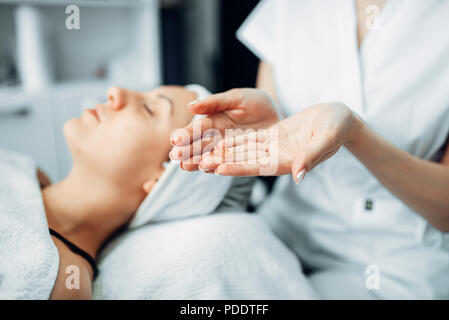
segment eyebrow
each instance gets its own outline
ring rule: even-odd
[[[158,95],[157,93],[157,97],[161,98],[169,102],[170,108],[170,113],[172,116],[174,108],[174,104],[173,100],[169,97],[159,93]]]

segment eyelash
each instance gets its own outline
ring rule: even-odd
[[[144,104],[144,107],[151,116],[154,116],[154,114],[152,110],[151,110],[147,104]]]

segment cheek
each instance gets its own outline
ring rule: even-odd
[[[133,127],[123,126],[116,126],[108,128],[106,127],[101,128],[92,138],[92,144],[95,148],[95,153],[97,154],[97,158],[107,166],[111,166],[115,169],[124,168],[135,165],[136,160],[140,157],[139,148],[141,138]]]
[[[88,168],[93,169],[96,171],[105,172],[117,169],[117,165],[125,160],[124,154],[127,150],[123,147],[130,144],[125,140],[126,136],[123,131],[119,126],[114,127],[109,125],[102,125],[92,128],[88,128],[79,117],[68,121],[64,126],[63,131],[68,145],[73,158],[74,162]]]
[[[75,119],[65,124],[64,131],[75,162],[81,163],[81,165],[121,183],[138,182],[151,176],[158,168],[162,162],[167,160],[170,147],[169,137],[170,129],[166,126],[151,125],[130,119],[107,123],[93,129],[85,128]]]
[[[163,160],[160,161],[166,161],[169,159],[168,155],[171,149],[170,136],[172,129],[171,127],[167,126],[163,127],[165,128],[160,128],[160,130],[156,130],[152,132],[151,143],[151,147],[155,150],[157,150],[159,154],[159,158]]]
[[[169,136],[165,129],[157,130],[159,129],[154,127],[150,130],[147,128],[143,128],[143,130],[138,131],[134,134],[136,134],[131,141],[128,141],[128,150],[134,154],[135,154],[137,159],[142,163],[146,163],[150,162],[159,165],[167,159],[170,148]]]
[[[148,124],[143,125],[135,122],[129,122],[103,130],[93,137],[96,152],[98,156],[95,158],[96,165],[107,171],[109,175],[117,175],[137,179],[142,175],[148,174],[159,166],[167,158],[170,147],[168,135],[164,132],[157,131],[155,127],[149,127]]]

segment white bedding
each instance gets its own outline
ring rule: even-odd
[[[279,299],[313,299],[317,296],[302,272],[300,264],[294,255],[277,239],[257,216],[243,213],[224,213],[164,223],[149,224],[123,234],[106,248],[100,263],[100,273],[94,285],[94,299]]]
[[[59,264],[59,256],[56,248],[50,237],[39,185],[36,175],[36,166],[30,157],[0,149],[0,280],[0,299],[48,299],[55,283]]]

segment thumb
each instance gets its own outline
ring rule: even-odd
[[[324,136],[320,137],[317,137],[301,150],[298,153],[294,160],[291,168],[294,181],[298,184],[302,182],[307,172],[311,171],[315,167],[322,162],[329,158],[337,152],[339,149],[334,147],[332,142]]]
[[[292,176],[295,183],[298,184],[302,182],[302,181],[305,177],[306,171],[307,173],[306,167],[304,163],[304,159],[303,157],[301,158],[296,158],[293,163],[292,166]]]
[[[240,106],[243,99],[244,91],[246,89],[233,89],[222,93],[211,95],[206,98],[199,101],[195,101],[191,103],[188,107],[191,112],[195,114],[211,115],[228,110],[236,109]]]

